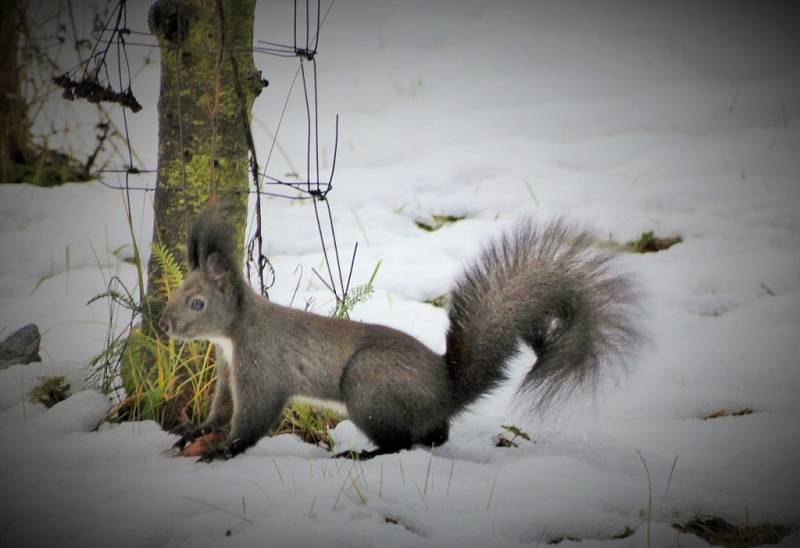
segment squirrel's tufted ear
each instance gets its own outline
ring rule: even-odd
[[[209,280],[215,284],[220,291],[224,291],[230,279],[230,270],[224,259],[220,253],[215,252],[208,256],[205,263],[204,273]]]
[[[194,226],[190,234],[187,245],[187,253],[188,263],[190,271],[200,268],[200,254],[198,238],[195,233],[195,229]]]
[[[189,231],[187,246],[187,257],[190,270],[205,269],[208,257],[215,252],[226,255],[232,246],[233,236],[233,231],[231,226],[225,222],[222,211],[218,205],[210,204],[205,207],[195,220]],[[227,261],[230,267],[231,263],[228,257],[224,256],[220,258]]]

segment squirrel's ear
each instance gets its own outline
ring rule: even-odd
[[[206,260],[205,267],[205,273],[209,280],[213,282],[221,292],[227,283],[229,271],[221,255],[215,252],[209,255]]]
[[[187,244],[187,253],[188,263],[190,271],[197,270],[200,266],[199,248],[197,239],[194,237],[190,237]]]

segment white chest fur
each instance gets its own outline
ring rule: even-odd
[[[234,367],[234,345],[232,339],[225,337],[212,337],[207,339],[216,346],[217,351],[230,367]]]

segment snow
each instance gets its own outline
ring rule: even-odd
[[[622,244],[646,231],[682,235],[684,242],[662,253],[622,256],[622,267],[634,273],[645,296],[643,324],[650,336],[626,378],[604,384],[594,397],[576,397],[543,416],[528,418],[513,404],[514,379],[454,421],[449,443],[432,451],[420,448],[359,463],[331,460],[328,453],[288,435],[265,439],[233,461],[201,464],[164,453],[176,439],[149,422],[96,426],[110,401],[90,388],[81,391],[87,360],[103,347],[108,319],[104,303],[85,304],[115,275],[135,288],[128,229],[121,194],[94,183],[48,189],[0,185],[0,227],[3,237],[0,271],[0,328],[4,336],[29,321],[41,326],[43,362],[0,370],[1,546],[304,546],[536,546],[561,537],[581,538],[580,546],[647,546],[667,546],[708,546],[699,538],[677,532],[669,524],[699,515],[721,516],[732,522],[800,524],[800,367],[800,214],[800,85],[798,38],[787,9],[780,5],[537,2],[415,2],[337,2],[323,30],[320,55],[320,148],[324,175],[331,165],[334,114],[341,114],[339,153],[331,201],[339,244],[348,260],[355,241],[360,244],[352,284],[365,283],[380,260],[374,297],[354,310],[355,319],[396,326],[443,352],[446,312],[423,302],[446,292],[457,273],[486,240],[523,215],[543,220],[559,216],[596,227],[600,236]],[[271,299],[288,304],[303,270],[295,305],[327,314],[333,302],[311,271],[323,266],[311,204],[266,198],[264,212],[267,251],[277,273]],[[257,150],[266,151],[296,66],[290,61],[256,58],[271,83],[255,104]],[[133,84],[145,110],[131,117],[135,146],[146,167],[155,165],[157,68],[149,66]],[[305,165],[305,113],[296,90],[279,136],[286,153],[273,156],[269,171],[279,176]],[[256,38],[290,40],[291,3],[258,3]],[[48,410],[23,398],[44,376],[65,375],[77,394]],[[147,254],[152,223],[151,196],[135,192],[132,207],[135,234]],[[516,449],[493,447],[503,424],[518,424],[533,437]],[[348,421],[333,431],[338,448],[365,448],[369,441]],[[468,217],[428,234],[413,222],[435,214]],[[147,2],[130,2],[130,26],[145,29]],[[751,415],[702,420],[721,408],[754,410]],[[516,379],[535,358],[526,350],[510,366]],[[610,540],[627,527],[636,531],[630,538]],[[800,545],[797,531],[779,546]]]

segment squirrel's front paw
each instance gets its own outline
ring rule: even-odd
[[[226,450],[214,447],[210,447],[201,457],[197,459],[197,462],[201,462],[208,463],[212,462],[216,460],[226,460],[230,457],[226,454]]]
[[[208,451],[199,458],[197,462],[211,462],[217,460],[228,460],[243,452],[245,447],[239,438],[231,441],[222,448],[214,447],[209,447]]]
[[[188,445],[195,441],[197,439],[211,432],[208,428],[201,426],[199,427],[194,427],[185,432],[172,446],[175,450],[181,451]]]

